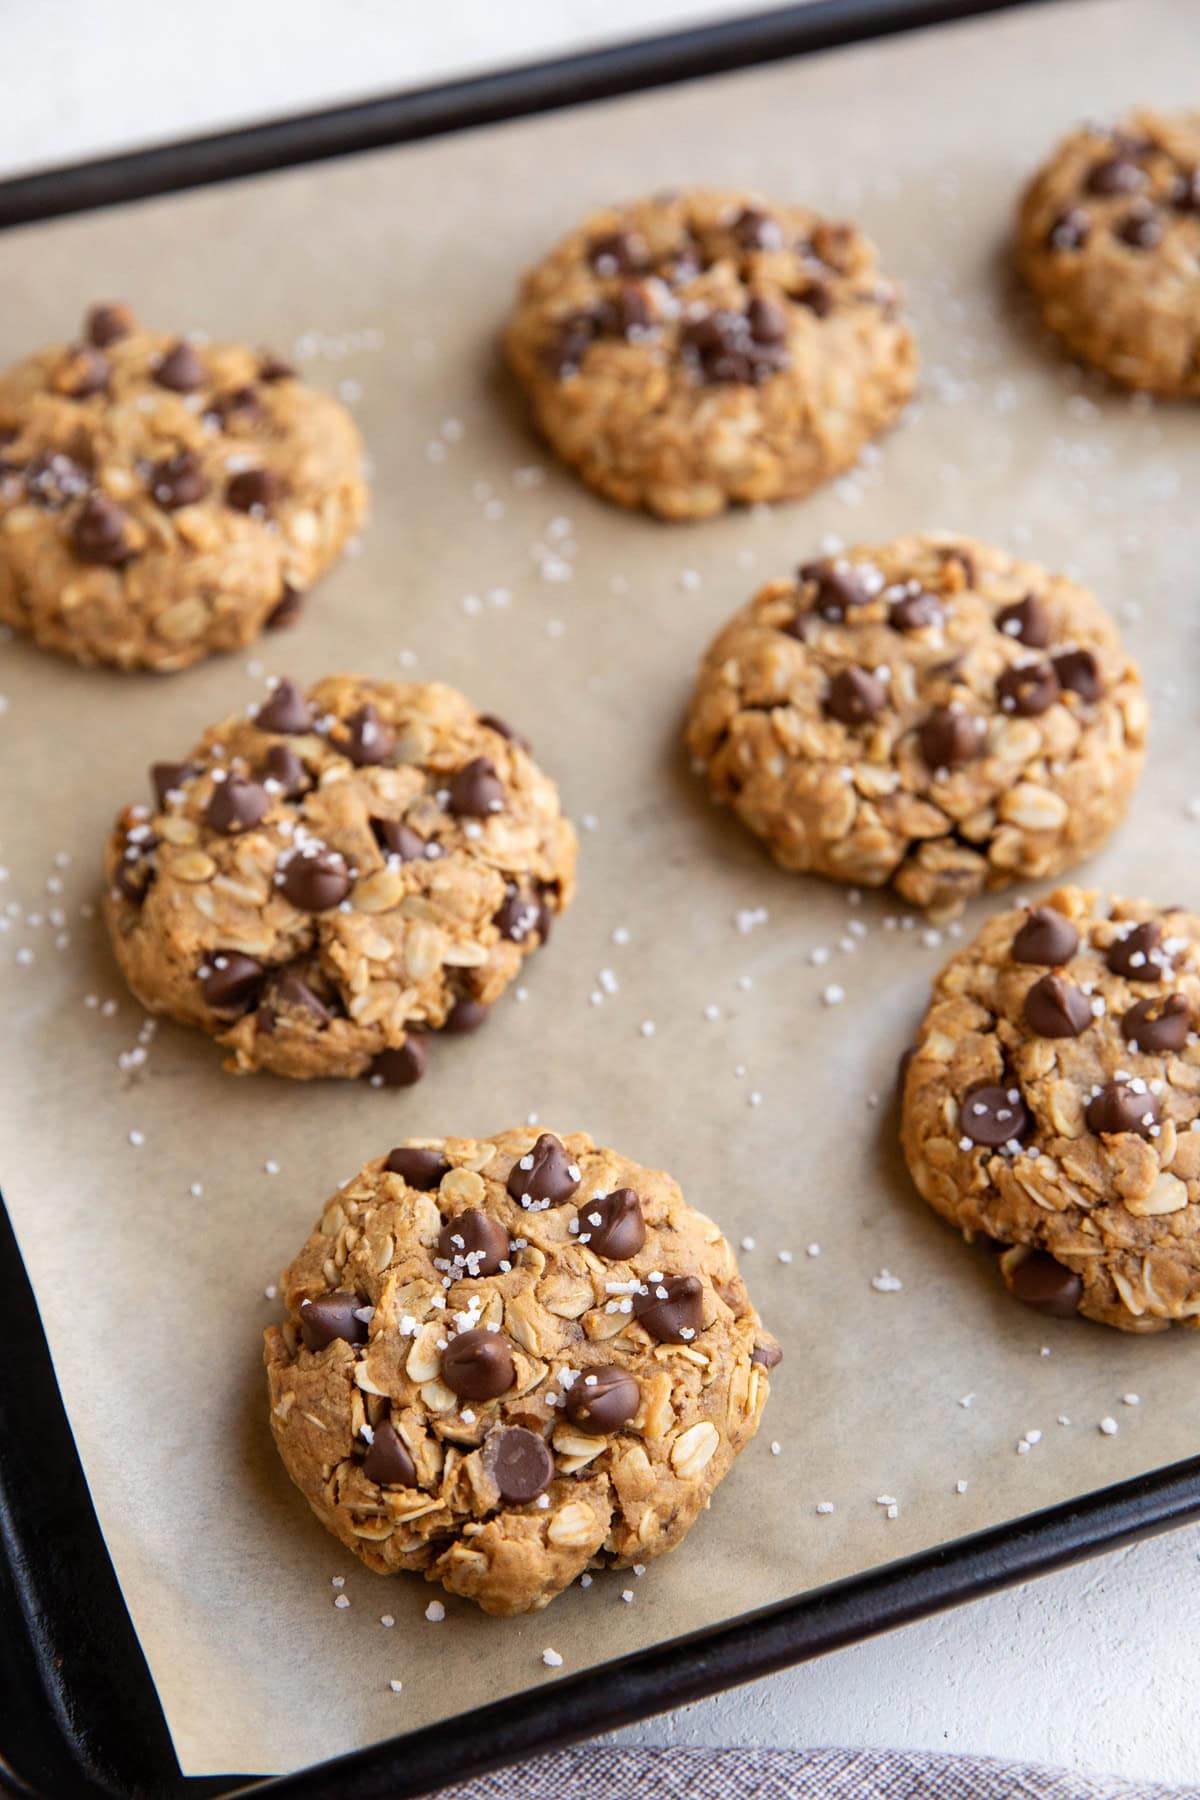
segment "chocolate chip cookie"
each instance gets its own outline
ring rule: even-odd
[[[1200,111],[1172,117],[1142,109],[1116,129],[1085,125],[1061,142],[1024,195],[1019,217],[1018,260],[1022,273],[1039,300],[1046,323],[1073,353],[1128,387],[1181,396],[1200,396]]]
[[[281,359],[239,346],[198,343],[142,329],[125,305],[93,307],[77,342],[44,350],[0,375],[0,620],[80,662],[169,671],[249,643],[266,626],[294,619],[303,596],[366,516],[362,442],[352,418],[338,402],[303,385]]]
[[[1107,614],[1080,584],[970,540],[935,533],[806,563],[792,579],[770,582],[721,632],[704,658],[691,706],[686,739],[717,800],[730,806],[784,867],[862,885],[891,885],[908,901],[940,916],[954,913],[971,894],[1024,878],[1052,876],[1096,850],[1125,811],[1142,765],[1147,712],[1140,677]]]
[[[286,1468],[324,1525],[378,1573],[413,1570],[501,1616],[537,1610],[589,1567],[642,1563],[678,1545],[756,1429],[780,1352],[750,1303],[729,1245],[713,1222],[686,1203],[674,1179],[593,1144],[591,1137],[517,1129],[486,1139],[419,1139],[372,1160],[329,1201],[317,1228],[281,1280],[288,1318],[265,1335],[272,1429]]]
[[[898,315],[898,291],[878,273],[875,250],[853,225],[825,219],[805,207],[762,203],[745,194],[700,190],[639,201],[592,214],[525,277],[506,335],[507,356],[529,395],[536,424],[563,460],[609,499],[674,520],[710,516],[732,504],[796,498],[853,464],[865,443],[892,422],[914,390],[915,340]]]
[[[1015,1297],[1048,1314],[1085,1316],[1135,1333],[1200,1322],[1200,915],[1143,901],[1100,901],[1095,893],[1064,886],[1036,906],[997,915],[941,972],[903,1076],[901,1129],[905,1157],[922,1196],[969,1239],[982,1235],[999,1251],[1002,1276]]]
[[[260,706],[212,727],[185,759],[151,768],[152,801],[125,807],[108,844],[105,914],[121,971],[143,1005],[217,1037],[236,1072],[263,1070],[299,1078],[365,1076],[376,1085],[410,1085],[425,1072],[431,1033],[474,1031],[572,897],[576,835],[560,811],[557,791],[510,725],[477,711],[451,687],[333,676],[305,691],[287,679],[276,682]]]

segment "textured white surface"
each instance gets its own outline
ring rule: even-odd
[[[615,1735],[618,1742],[776,1745],[837,1744],[967,1750],[1183,1783],[1200,1777],[1200,1638],[1194,1626],[1200,1577],[1200,1527],[1159,1539],[916,1625]],[[337,10],[313,0],[261,0],[254,6],[211,0],[185,47],[164,42],[162,10],[133,0],[87,9],[65,0],[39,0],[37,7],[5,7],[0,22],[0,64],[5,70],[5,105],[0,111],[0,175],[414,85],[755,8],[722,0],[523,0],[503,8],[484,0],[426,9],[382,0],[342,0]]]

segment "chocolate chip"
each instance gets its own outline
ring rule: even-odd
[[[551,1133],[541,1133],[532,1149],[514,1162],[507,1181],[507,1191],[511,1197],[534,1210],[563,1203],[578,1190],[581,1178],[578,1167],[572,1162],[562,1142]]]
[[[554,1467],[551,1453],[542,1437],[529,1429],[519,1426],[499,1426],[489,1432],[482,1449],[482,1462],[495,1483],[502,1501],[513,1504],[526,1504],[545,1492],[553,1477]]]
[[[746,314],[725,309],[715,309],[685,322],[680,339],[681,347],[707,383],[757,384],[788,364],[787,348],[781,343],[758,341],[752,335]]]
[[[330,1010],[311,986],[293,971],[289,970],[284,972],[272,986],[266,1000],[259,1010],[258,1023],[261,1029],[273,1032],[279,1011],[302,1013],[320,1029],[329,1024],[332,1017]]]
[[[276,783],[285,798],[294,799],[301,797],[311,789],[313,781],[304,762],[288,745],[276,744],[268,750],[259,772],[265,782],[269,780]]]
[[[345,734],[337,740],[337,746],[357,767],[376,766],[386,763],[392,755],[395,747],[395,734],[391,727],[383,721],[373,703],[367,701],[345,721]]]
[[[160,811],[166,808],[170,794],[180,790],[185,782],[199,773],[195,766],[185,763],[159,762],[151,765],[150,776]]]
[[[286,629],[295,623],[300,616],[303,608],[304,594],[285,583],[281,597],[264,621],[264,627],[268,630]]]
[[[742,209],[731,225],[732,234],[743,249],[754,250],[776,250],[783,246],[783,231],[777,219],[763,209],[750,207]]]
[[[772,1341],[756,1344],[752,1353],[751,1362],[752,1366],[757,1365],[769,1370],[780,1364],[783,1358],[783,1351],[777,1343]]]
[[[1160,215],[1147,207],[1131,211],[1115,227],[1115,236],[1129,248],[1141,251],[1155,248],[1161,242],[1164,232],[1164,224]]]
[[[1006,713],[1024,717],[1038,717],[1059,699],[1061,690],[1058,676],[1050,662],[1034,662],[1006,668],[997,679],[996,690],[1000,709]]]
[[[1132,1132],[1147,1140],[1151,1137],[1160,1115],[1159,1103],[1155,1095],[1148,1090],[1144,1082],[1138,1084],[1136,1091],[1133,1082],[1114,1080],[1105,1085],[1089,1102],[1085,1111],[1085,1120],[1089,1129],[1099,1135],[1115,1135]]]
[[[475,1328],[458,1334],[450,1340],[441,1357],[441,1379],[452,1392],[463,1399],[482,1401],[497,1397],[512,1386],[515,1378],[514,1360],[508,1339],[500,1333],[483,1328]]]
[[[694,1274],[647,1279],[646,1292],[633,1295],[633,1314],[651,1336],[661,1342],[687,1342],[694,1338],[701,1326],[703,1313],[703,1283]]]
[[[416,1487],[417,1483],[416,1468],[410,1453],[389,1420],[384,1420],[374,1428],[372,1441],[362,1464],[363,1475],[382,1486]]]
[[[791,636],[802,643],[806,643],[812,638],[815,622],[813,614],[806,611],[798,611],[792,619],[779,627],[785,634]]]
[[[214,829],[226,835],[231,835],[254,826],[263,819],[270,807],[270,796],[260,784],[229,774],[223,781],[215,782],[206,810],[206,821]]]
[[[206,379],[204,366],[194,347],[180,339],[159,362],[154,371],[154,379],[161,386],[173,391],[185,393],[201,388]]]
[[[33,459],[25,468],[24,479],[25,490],[31,502],[49,510],[57,510],[88,490],[90,479],[88,472],[81,464],[64,452],[48,451]]]
[[[640,283],[629,281],[623,283],[617,295],[604,305],[601,322],[605,330],[614,335],[628,339],[639,336],[655,324],[655,314],[648,290]]]
[[[254,722],[261,729],[282,734],[297,735],[310,732],[314,721],[314,711],[300,687],[289,678],[281,678],[274,687],[269,697],[254,715]]]
[[[1022,600],[1004,607],[997,613],[995,621],[998,630],[1032,648],[1046,648],[1052,640],[1052,625],[1048,608],[1041,598],[1031,593]]]
[[[340,904],[349,892],[352,884],[344,859],[334,850],[305,846],[290,856],[283,870],[280,885],[283,895],[296,907],[304,912],[316,914],[331,910]]]
[[[834,304],[833,291],[826,282],[819,280],[812,280],[805,283],[794,296],[798,302],[817,317],[823,319],[832,312]]]
[[[427,842],[414,830],[402,821],[373,817],[370,822],[372,831],[378,845],[388,856],[396,856],[403,862],[426,859]]]
[[[226,502],[233,509],[247,513],[254,511],[267,512],[282,495],[282,482],[274,472],[266,468],[253,468],[240,471],[232,476],[227,483],[225,491]]]
[[[1075,1315],[1083,1286],[1080,1276],[1060,1263],[1045,1251],[1033,1250],[1005,1274],[1007,1286],[1014,1297],[1042,1314],[1055,1317],[1071,1317]]]
[[[554,336],[542,353],[542,360],[549,372],[557,379],[562,379],[577,371],[587,350],[596,337],[598,322],[590,313],[577,312],[568,315],[557,322]]]
[[[1132,981],[1159,982],[1163,974],[1161,953],[1162,927],[1157,921],[1152,920],[1134,926],[1111,944],[1106,954],[1106,964],[1110,971]]]
[[[905,633],[941,626],[945,619],[945,612],[937,598],[929,592],[922,591],[914,594],[907,594],[892,604],[889,611],[889,623],[892,628]]]
[[[496,732],[528,753],[531,747],[528,739],[495,713],[484,713],[479,715],[479,723]]]
[[[75,519],[72,531],[72,543],[75,553],[81,560],[105,566],[117,566],[126,561],[130,553],[127,531],[128,515],[106,495],[97,491],[90,494]]]
[[[1085,191],[1098,196],[1110,196],[1134,193],[1144,187],[1148,178],[1146,172],[1130,159],[1122,156],[1113,156],[1105,159],[1092,167],[1085,182]]]
[[[593,1253],[611,1261],[627,1261],[637,1254],[645,1243],[646,1229],[640,1201],[635,1191],[629,1188],[621,1188],[599,1197],[594,1197],[578,1209],[578,1241],[585,1244]]]
[[[854,727],[868,722],[879,715],[887,705],[887,691],[881,680],[855,665],[841,671],[833,678],[824,702],[824,709],[827,715],[849,727]]]
[[[1057,654],[1051,660],[1062,688],[1074,692],[1085,702],[1092,703],[1100,699],[1103,691],[1097,660],[1091,652],[1082,648]]]
[[[244,385],[213,397],[207,408],[207,415],[223,425],[240,421],[251,428],[265,423],[265,414],[257,388],[251,384]]]
[[[935,771],[952,769],[972,760],[983,753],[987,728],[983,720],[957,706],[942,706],[934,709],[918,728],[917,739],[921,754],[928,767]]]
[[[1019,1141],[1027,1134],[1031,1124],[1030,1116],[1015,1085],[980,1084],[965,1093],[960,1108],[960,1123],[963,1133],[972,1143],[987,1148],[996,1148],[1014,1140]]]
[[[592,267],[600,274],[620,273],[625,274],[639,273],[648,266],[648,255],[645,243],[636,233],[628,230],[617,230],[599,236],[591,240],[588,254]]]
[[[479,1029],[488,1020],[491,1008],[485,1003],[461,994],[455,1000],[444,1022],[442,1029],[454,1034],[467,1034]]]
[[[1046,247],[1053,250],[1078,250],[1086,244],[1090,229],[1090,220],[1086,211],[1078,206],[1066,210],[1055,219],[1047,234]]]
[[[401,1177],[407,1185],[419,1191],[430,1191],[437,1187],[451,1166],[444,1154],[435,1148],[411,1146],[393,1148],[386,1159],[385,1168]]]
[[[206,1004],[215,1011],[241,1013],[250,1010],[256,1001],[266,976],[264,965],[255,958],[238,952],[218,950],[210,953],[200,972],[200,984]]]
[[[86,344],[71,347],[54,373],[53,384],[58,392],[72,399],[84,399],[103,391],[107,386],[111,371],[108,359],[96,348]]]
[[[477,757],[456,772],[449,781],[448,788],[447,810],[455,816],[481,818],[503,811],[505,802],[505,789],[491,760],[485,757]]]
[[[368,1335],[367,1323],[355,1315],[364,1308],[364,1303],[356,1293],[339,1290],[302,1303],[299,1316],[300,1335],[307,1348],[319,1352],[337,1339],[356,1344],[365,1342]]]
[[[105,348],[127,336],[134,330],[136,322],[133,312],[126,304],[119,302],[99,303],[91,308],[85,318],[85,333],[90,343],[100,348]]]
[[[152,496],[165,510],[175,510],[201,500],[209,492],[210,484],[204,473],[199,457],[193,452],[185,449],[157,463],[151,471],[149,485]]]
[[[1175,992],[1162,997],[1148,997],[1137,1002],[1126,1011],[1121,1020],[1122,1033],[1126,1040],[1137,1045],[1143,1053],[1154,1054],[1179,1050],[1186,1044],[1191,1028],[1189,1005],[1185,995]]]
[[[502,938],[521,944],[534,931],[538,930],[540,911],[538,900],[520,894],[515,886],[510,884],[506,898],[493,918]]]
[[[834,623],[842,621],[851,611],[868,603],[870,597],[852,568],[822,562],[803,565],[798,572],[799,578],[803,583],[816,583],[816,593],[811,607],[823,620]]]
[[[137,906],[142,905],[151,886],[156,878],[157,872],[151,857],[160,840],[147,828],[143,827],[144,835],[134,844],[127,839],[114,876],[116,886],[125,899]]]
[[[1182,212],[1200,212],[1200,168],[1181,172],[1174,179],[1170,193],[1170,200],[1173,207]]]
[[[587,1368],[564,1395],[564,1410],[570,1421],[586,1433],[600,1435],[616,1431],[635,1417],[640,1406],[641,1396],[639,1382],[626,1370],[612,1364]]]
[[[438,1258],[451,1265],[449,1272],[454,1279],[483,1277],[495,1274],[510,1257],[510,1244],[507,1229],[496,1218],[472,1208],[443,1224],[438,1241]]]
[[[1026,1025],[1036,1035],[1049,1038],[1064,1038],[1077,1037],[1092,1023],[1093,1017],[1088,999],[1079,988],[1055,972],[1042,977],[1032,985],[1026,994],[1023,1011]]]
[[[854,265],[858,234],[853,226],[843,221],[821,220],[814,228],[811,237],[810,249],[826,266],[844,274],[850,273]]]
[[[268,352],[261,357],[258,368],[258,376],[260,380],[269,384],[296,377],[296,371],[292,365],[277,356]]]
[[[782,305],[769,297],[756,295],[749,302],[746,309],[746,316],[752,338],[760,344],[778,344],[786,341],[788,324],[787,315]]]
[[[1070,921],[1054,908],[1046,906],[1028,908],[1027,917],[1014,936],[1011,954],[1016,963],[1059,967],[1071,960],[1079,947],[1079,934]]]
[[[423,1032],[410,1030],[402,1046],[384,1050],[374,1058],[369,1072],[372,1082],[387,1087],[408,1087],[416,1084],[426,1072],[429,1053],[427,1037]]]

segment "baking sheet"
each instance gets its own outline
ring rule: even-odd
[[[780,874],[730,819],[709,809],[678,748],[679,720],[704,643],[753,586],[839,539],[870,542],[922,526],[962,529],[1077,572],[1117,611],[1144,666],[1155,712],[1151,760],[1133,816],[1085,878],[1162,898],[1196,896],[1196,414],[1114,395],[1047,352],[1008,287],[1003,240],[1017,186],[1061,128],[1141,99],[1191,102],[1195,11],[1183,0],[1044,6],[624,101],[18,232],[0,238],[0,354],[68,333],[92,297],[124,294],[148,320],[273,343],[354,405],[375,459],[375,519],[360,549],[323,584],[300,626],[245,655],[158,680],[79,670],[14,641],[0,651],[6,1084],[0,1170],[100,1519],[186,1773],[285,1770],[555,1678],[541,1652],[558,1651],[564,1674],[1171,1461],[1197,1449],[1196,1346],[1190,1335],[1138,1339],[1028,1314],[912,1194],[893,1145],[892,1072],[938,963],[955,946],[891,902]],[[266,1426],[259,1334],[279,1309],[265,1294],[339,1180],[404,1134],[488,1133],[534,1115],[670,1169],[737,1242],[752,1293],[787,1350],[761,1432],[682,1551],[637,1577],[607,1574],[533,1619],[497,1622],[451,1601],[443,1624],[425,1622],[426,1584],[371,1576],[321,1530],[281,1473]],[[181,755],[207,723],[254,698],[267,672],[310,678],[337,669],[446,678],[526,729],[583,831],[579,898],[548,949],[478,1037],[442,1044],[422,1085],[405,1093],[226,1077],[211,1042],[164,1023],[148,1044],[92,915],[103,833],[152,760]],[[925,358],[922,399],[860,470],[803,505],[676,529],[618,512],[581,490],[528,436],[493,345],[517,272],[590,204],[695,179],[745,184],[858,216],[907,287]]]

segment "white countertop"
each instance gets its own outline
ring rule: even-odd
[[[1181,1783],[1200,1779],[1200,1636],[1195,1629],[1200,1527],[1138,1545],[616,1734],[620,1742],[870,1746],[972,1751]],[[729,0],[524,0],[504,8],[479,0],[432,8],[396,5],[393,0],[342,0],[336,10],[316,0],[211,0],[184,35],[164,31],[163,9],[130,0],[84,9],[71,0],[40,0],[36,6],[5,8],[0,25],[6,103],[0,111],[0,176],[619,41],[658,30],[758,10]]]

